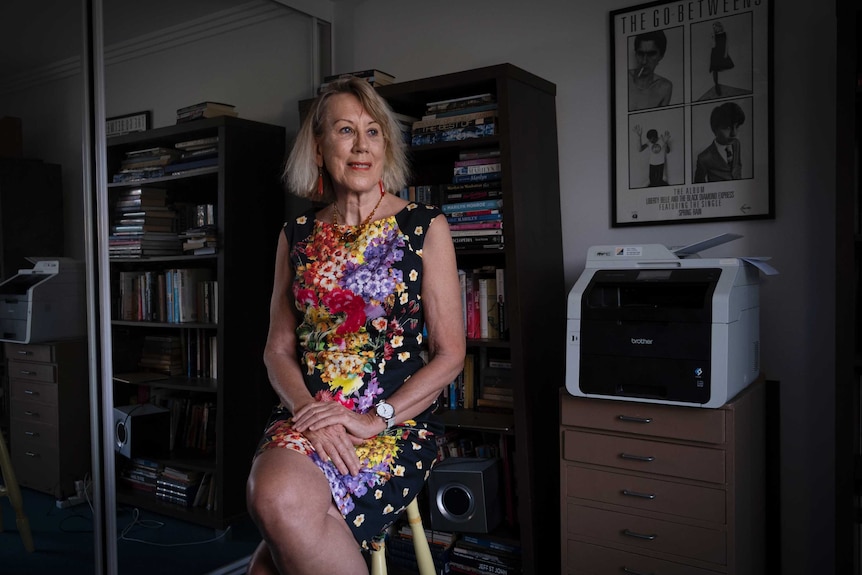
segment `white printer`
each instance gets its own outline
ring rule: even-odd
[[[83,262],[68,258],[42,258],[30,257],[30,261],[36,263],[32,269],[20,269],[17,274],[0,284],[0,341],[27,344],[86,336],[85,273]]]
[[[566,389],[571,395],[714,408],[722,406],[758,377],[760,372],[759,309],[759,268],[769,268],[752,259],[729,258],[705,259],[688,257],[699,251],[739,237],[728,234],[673,251],[662,245],[593,246],[589,249],[585,269],[569,293],[567,318]]]

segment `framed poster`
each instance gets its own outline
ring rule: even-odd
[[[692,2],[688,0],[645,4],[610,12],[612,79],[612,226],[774,218],[773,166],[770,152],[772,145],[772,9],[770,0],[742,0],[731,2]]]

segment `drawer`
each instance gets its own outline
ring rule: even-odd
[[[570,536],[600,539],[612,545],[624,545],[630,549],[635,548],[676,555],[707,562],[724,565],[727,557],[725,532],[721,530],[713,530],[681,523],[660,520],[593,508],[569,503],[567,507],[567,532]]]
[[[12,360],[8,360],[8,376],[12,379],[16,379],[32,381],[53,382],[57,382],[57,374],[56,365],[49,363],[40,363]]]
[[[29,420],[18,418],[12,418],[10,425],[10,442],[13,451],[21,449],[26,450],[36,450],[44,448],[56,448],[59,444],[59,435],[57,426],[34,418]]]
[[[58,403],[58,389],[57,384],[23,380],[19,379],[12,379],[10,383],[12,401],[35,402],[56,406]]]
[[[563,432],[563,456],[565,460],[677,477],[719,483],[725,483],[725,450],[704,447],[683,445],[640,439],[605,435],[569,430]]]
[[[12,460],[16,476],[20,485],[33,488],[43,492],[55,494],[59,491],[59,466],[58,451],[53,448],[42,448],[22,451],[17,449],[12,452]]]
[[[584,468],[572,465],[566,465],[564,491],[567,496],[678,516],[712,522],[722,525],[726,523],[726,491],[719,489],[690,485],[668,481]]]
[[[726,442],[726,412],[722,409],[710,409],[635,402],[573,397],[563,395],[561,403],[561,421],[563,426],[573,426],[604,430],[719,444]]]
[[[707,570],[647,556],[609,548],[573,540],[568,540],[565,549],[567,570],[568,574],[610,575],[631,574],[690,575],[717,575],[715,571]]]
[[[37,362],[54,362],[54,345],[27,344],[5,343],[5,355],[7,359],[12,360],[16,359]]]
[[[57,406],[46,403],[40,403],[32,401],[13,401],[11,407],[11,419],[16,421],[16,419],[27,422],[34,421],[40,421],[47,424],[56,425],[58,422],[58,410]]]

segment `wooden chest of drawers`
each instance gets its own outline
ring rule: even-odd
[[[757,381],[720,409],[707,409],[658,404],[575,397],[561,390],[561,531],[562,573],[569,575],[607,575],[660,573],[664,575],[714,575],[719,572],[736,575],[758,575],[765,572],[765,401],[764,384]]]
[[[39,344],[5,343],[5,357],[11,397],[10,420],[10,444],[13,466],[20,485],[50,494],[60,499],[75,494],[74,481],[85,478],[90,469],[89,397],[86,342],[81,339]]]

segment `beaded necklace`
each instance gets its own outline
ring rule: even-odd
[[[352,242],[363,232],[365,228],[371,221],[377,209],[380,205],[385,194],[381,193],[380,197],[372,210],[366,218],[362,221],[360,225],[353,227],[356,229],[344,229],[348,226],[339,223],[339,217],[340,213],[336,202],[332,202],[333,210],[333,225],[341,231],[341,240],[347,242]]]

